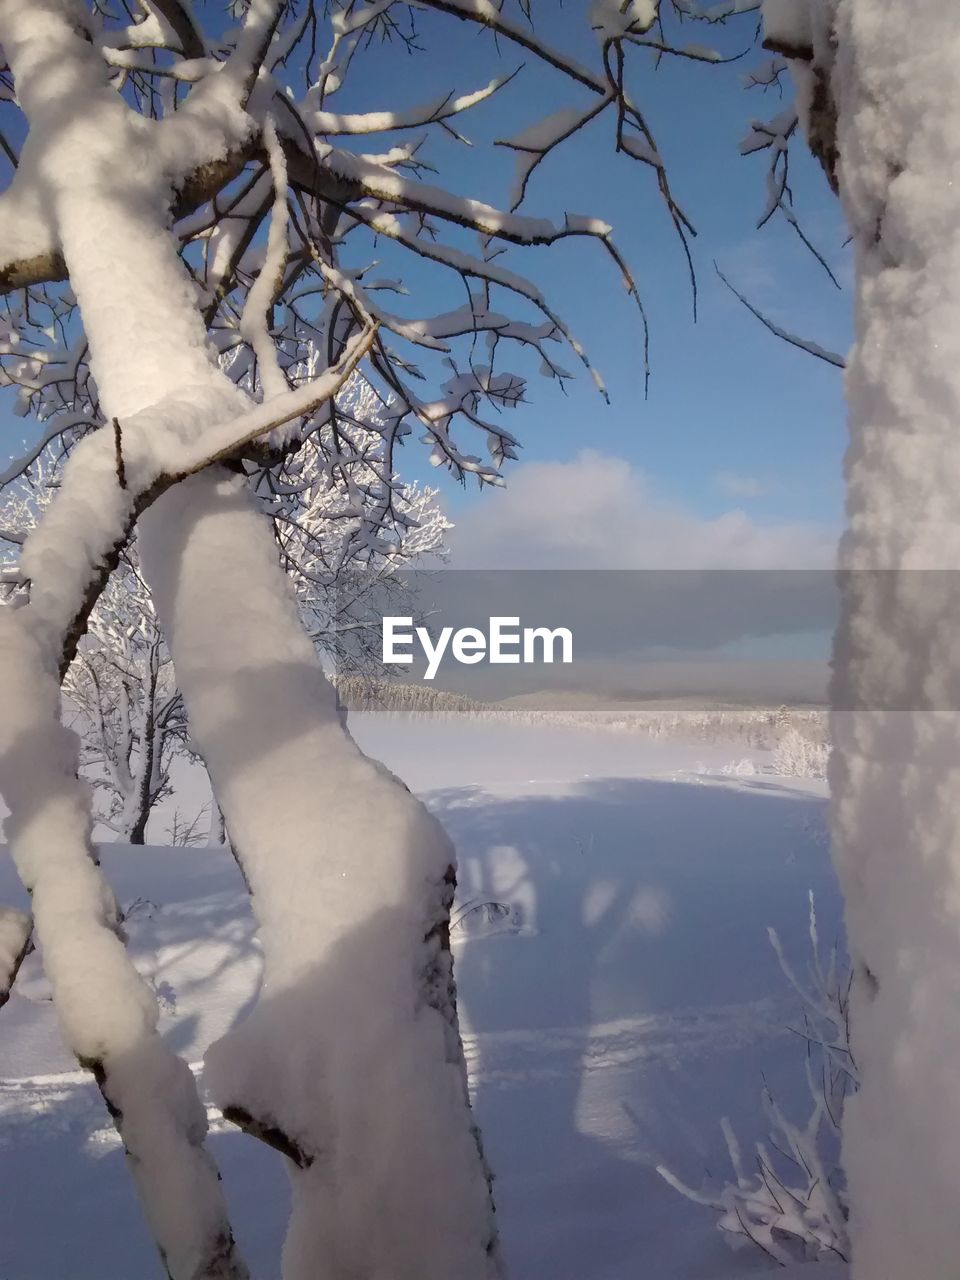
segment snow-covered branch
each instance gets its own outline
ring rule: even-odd
[[[189,4],[185,4],[178,0],[147,0],[147,7],[158,15],[175,36],[181,54],[187,59],[193,60],[203,58],[206,53],[206,47],[201,33],[192,18]]]
[[[317,135],[332,137],[340,135],[358,135],[419,128],[443,122],[467,111],[488,99],[513,79],[515,73],[495,78],[479,90],[459,95],[451,91],[428,103],[401,111],[373,111],[361,113],[339,113],[305,107],[303,119]]]
[[[88,436],[76,446],[65,469],[61,489],[45,520],[25,542],[19,565],[29,589],[31,625],[62,677],[74,656],[89,615],[130,536],[135,521],[161,494],[188,476],[240,454],[250,444],[293,419],[313,413],[339,389],[371,347],[376,331],[368,330],[355,335],[340,361],[313,380],[237,414],[235,401],[229,417],[222,393],[211,397],[208,390],[176,395],[122,422],[120,436],[125,484],[119,482],[114,432],[106,427]],[[76,529],[80,517],[87,534],[78,544]]]
[[[640,294],[604,223],[592,218],[532,219],[420,181],[419,144],[402,144],[383,154],[341,150],[332,139],[433,126],[446,130],[513,82],[515,67],[473,92],[444,91],[420,108],[338,112],[329,102],[355,70],[371,33],[399,32],[398,15],[415,25],[416,13],[395,0],[338,10],[325,24],[269,0],[247,6],[239,29],[207,35],[201,18],[177,0],[145,4],[138,21],[112,19],[99,7],[88,17],[84,40],[61,24],[48,48],[74,79],[68,94],[94,96],[143,158],[143,192],[176,223],[184,266],[203,295],[203,318],[220,352],[233,352],[232,375],[249,389],[258,389],[261,368],[273,382],[298,362],[303,343],[326,342],[334,359],[344,319],[381,318],[377,367],[385,394],[401,394],[391,374],[409,366],[401,344],[428,341],[425,319],[408,322],[370,307],[370,289],[360,304],[360,278],[369,268],[343,270],[348,243],[389,235],[397,248],[446,268],[454,282],[469,278],[538,306],[550,321],[550,331],[593,370],[586,352],[573,339],[559,307],[548,306],[517,270],[494,266],[492,243],[523,247],[559,245],[573,236],[598,239],[638,304]],[[594,103],[561,111],[509,139],[521,160],[519,204],[535,170],[587,123],[606,112],[616,116],[615,149],[650,167],[684,245],[693,228],[671,192],[665,164],[644,116],[624,85],[624,57],[637,42],[699,57],[696,49],[653,36],[656,7],[599,5],[591,15],[597,54],[574,57],[552,45],[546,34],[483,0],[429,0],[438,17],[472,23],[530,54],[578,91],[590,90]],[[0,350],[0,366],[23,390],[24,402],[47,417],[82,407],[93,423],[104,420],[87,370],[89,352],[40,370],[39,353],[50,346],[49,332],[27,308],[13,307],[15,349]],[[461,404],[448,422],[438,456],[456,473],[496,483],[505,457],[503,438]],[[278,170],[270,120],[276,121],[289,197],[300,205],[283,274],[274,282],[275,248],[264,272],[262,229],[272,204],[271,227],[281,228],[284,189],[264,185]],[[26,159],[60,126],[50,108],[43,136],[27,64],[20,67],[20,102],[32,125]],[[41,207],[32,163],[25,163],[9,193],[12,210]],[[54,283],[67,275],[58,229],[45,211],[43,223],[54,257],[37,277]],[[494,465],[473,466],[453,428],[486,433]],[[55,345],[67,352],[80,315],[75,306],[58,314]],[[475,231],[486,245],[482,257],[472,257],[444,232]],[[522,316],[508,316],[494,350],[499,361],[518,336]],[[251,318],[266,314],[259,294],[274,286],[267,332]],[[290,68],[306,55],[305,90],[296,93]],[[561,365],[538,344],[544,373],[562,379]],[[485,328],[479,322],[450,333],[466,342]],[[20,58],[15,27],[8,29],[14,75]],[[17,216],[10,226],[41,226],[36,217]],[[411,401],[407,414],[423,423],[421,408]],[[524,380],[512,370],[502,371],[519,387]],[[488,298],[482,310],[502,312]],[[145,275],[144,289],[159,292]]]
[[[716,272],[723,283],[746,308],[753,315],[776,337],[801,350],[838,368],[845,368],[846,362],[844,357],[823,347],[814,341],[800,337],[779,325],[757,307],[731,283],[718,266],[714,263]]]

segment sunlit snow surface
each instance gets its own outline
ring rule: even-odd
[[[789,954],[805,963],[806,892],[815,891],[824,938],[838,930],[839,905],[828,857],[823,784],[777,779],[766,754],[735,745],[691,744],[582,730],[353,716],[350,724],[358,739],[427,798],[455,839],[460,857],[460,895],[454,932],[461,1006],[474,1101],[496,1177],[498,1216],[514,1280],[737,1280],[766,1270],[759,1252],[732,1253],[717,1232],[711,1213],[680,1198],[653,1171],[664,1162],[690,1183],[728,1173],[718,1119],[728,1114],[745,1144],[764,1134],[758,1105],[762,1075],[785,1106],[804,1111],[802,1056],[789,1026],[799,1012],[770,952],[765,929],[775,925]],[[61,1046],[37,958],[29,958],[0,1022],[0,1274],[6,1280],[125,1280],[155,1267],[116,1138],[96,1090]],[[104,866],[126,909],[136,962],[158,992],[169,1042],[193,1064],[255,995],[261,965],[244,889],[230,857],[218,851],[104,848]],[[212,1114],[212,1146],[223,1171],[235,1227],[258,1280],[275,1280],[288,1193],[280,1159]],[[0,857],[0,902],[22,904],[9,863]],[[844,1272],[822,1264],[809,1280],[837,1280]]]

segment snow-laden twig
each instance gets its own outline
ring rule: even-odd
[[[257,359],[259,377],[265,398],[281,395],[288,390],[288,384],[280,366],[275,344],[269,331],[269,319],[282,284],[283,270],[287,254],[287,180],[285,163],[272,118],[268,117],[263,126],[263,140],[268,156],[274,189],[274,193],[265,254],[259,274],[249,290],[240,321],[240,333],[250,344]]]
[[[317,133],[329,137],[341,135],[358,135],[419,128],[442,122],[467,111],[485,101],[511,81],[518,72],[495,78],[479,90],[463,94],[451,91],[426,104],[404,110],[388,110],[357,113],[343,113],[314,109],[310,105],[311,95],[307,96],[303,118]]]
[[[747,309],[753,315],[775,336],[795,347],[838,368],[844,369],[847,363],[844,357],[823,347],[814,341],[800,337],[777,324],[765,314],[733,285],[715,262],[715,269],[722,282]]]

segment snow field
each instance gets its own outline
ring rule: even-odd
[[[461,908],[454,946],[471,1093],[496,1179],[497,1216],[509,1270],[527,1280],[615,1280],[647,1273],[669,1280],[739,1280],[765,1271],[760,1253],[733,1254],[717,1232],[713,1215],[684,1201],[655,1175],[656,1164],[667,1163],[691,1183],[726,1172],[720,1115],[729,1115],[745,1145],[762,1133],[759,1102],[761,1071],[784,1106],[802,1097],[802,1065],[787,1025],[797,1012],[765,937],[774,924],[789,954],[803,957],[807,889],[815,889],[825,932],[837,927],[838,905],[826,849],[823,784],[725,772],[731,748],[629,740],[599,733],[354,715],[349,722],[362,747],[407,773],[454,838],[459,854]],[[150,1250],[113,1129],[94,1088],[60,1044],[37,957],[30,957],[0,1024],[0,1182],[0,1275],[37,1280],[125,1280],[150,1265]],[[201,1073],[203,1054],[253,1003],[263,969],[246,893],[234,864],[223,851],[104,848],[104,867],[125,908],[136,966],[157,996],[165,1039]],[[226,1123],[210,1105],[211,1149],[220,1166],[239,1242],[257,1280],[273,1280],[290,1194],[279,1157]],[[10,866],[0,862],[0,901],[17,902]],[[485,902],[506,904],[507,914],[468,909]],[[832,1280],[843,1273],[822,1265],[810,1280]]]

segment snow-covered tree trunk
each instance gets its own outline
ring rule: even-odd
[[[254,1013],[208,1053],[207,1077],[224,1112],[289,1156],[295,1204],[284,1256],[284,1280],[312,1280],[320,1258],[331,1280],[387,1275],[393,1280],[487,1280],[499,1271],[486,1168],[467,1104],[465,1069],[457,1025],[447,929],[453,890],[453,850],[439,825],[399,781],[360,752],[341,724],[334,694],[299,619],[291,585],[278,567],[272,538],[237,477],[211,471],[180,484],[142,520],[143,559],[170,642],[195,741],[206,763],[253,896],[265,954],[265,987]]]
[[[241,478],[212,467],[161,496],[142,523],[143,560],[168,635],[194,734],[240,854],[262,930],[267,980],[256,1012],[213,1054],[217,1094],[228,1113],[289,1156],[295,1179],[294,1213],[283,1262],[287,1280],[391,1277],[396,1280],[490,1280],[499,1270],[488,1176],[470,1114],[454,1001],[447,927],[453,885],[452,850],[436,822],[397,780],[363,757],[346,733],[262,517],[255,513]],[[31,129],[24,154],[47,184],[53,229],[81,310],[103,410],[124,424],[157,407],[194,400],[211,425],[235,415],[248,402],[210,359],[197,296],[166,227],[171,167],[193,132],[159,143],[155,122],[134,114],[107,84],[101,63],[58,0],[0,0],[0,34]],[[245,79],[244,61],[272,30],[278,6],[254,0],[236,64],[219,72],[216,122],[231,123],[229,88]],[[241,1272],[189,1268],[180,1256],[168,1265],[175,1280]],[[20,735],[12,734],[8,766],[12,776],[29,757]],[[31,876],[16,821],[10,839],[18,864]],[[42,622],[42,593],[35,582],[28,611]],[[25,798],[11,785],[11,810],[24,809]],[[141,1179],[147,1210],[156,1218],[150,1187]],[[70,817],[90,852],[78,809]],[[36,910],[38,932],[45,943],[44,915]],[[169,1154],[144,1148],[144,1162]],[[202,112],[190,122],[202,132]]]
[[[11,814],[4,824],[11,854],[32,900],[33,918],[64,1039],[81,1062],[93,1072],[122,1138],[147,1217],[171,1280],[244,1280],[248,1272],[236,1254],[215,1167],[201,1145],[208,1124],[189,1067],[166,1047],[157,1030],[157,1002],[125,954],[116,903],[100,872],[92,844],[86,789],[76,776],[78,749],[75,736],[60,724],[58,682],[45,663],[39,632],[19,621],[29,610],[0,612],[0,672],[16,674],[17,686],[7,690],[0,725],[0,783]],[[7,970],[12,982],[18,953],[10,945]]]
[[[131,844],[145,844],[147,824],[153,808],[168,788],[168,771],[164,757],[167,726],[165,719],[178,695],[162,699],[158,686],[161,641],[158,635],[143,657],[138,681],[126,672],[121,676],[119,689],[106,690],[100,684],[93,669],[88,670],[87,688],[75,678],[69,682],[73,698],[82,698],[86,715],[92,723],[86,725],[82,735],[86,750],[83,763],[97,765],[104,775],[94,780],[111,793],[111,809],[101,820],[114,831],[118,840]]]
[[[146,655],[145,681],[139,692],[139,722],[137,726],[138,750],[134,758],[135,768],[129,774],[130,788],[124,797],[119,819],[118,836],[132,844],[144,844],[150,814],[166,782],[163,767],[164,738],[163,709],[159,704],[160,641],[158,636]]]
[[[77,776],[76,737],[61,726],[57,673],[74,593],[84,589],[69,573],[87,549],[83,538],[58,556],[38,547],[31,605],[0,619],[0,665],[8,677],[0,744],[0,784],[11,814],[5,826],[13,859],[32,897],[34,920],[64,1037],[79,1059],[93,1071],[122,1137],[145,1211],[171,1280],[242,1280],[248,1273],[236,1253],[214,1165],[202,1147],[207,1118],[188,1066],[167,1048],[157,1032],[157,1004],[124,953],[116,904],[100,873],[91,841],[87,795]],[[144,268],[156,289],[171,288],[161,268],[169,250],[131,244],[144,221],[143,170],[127,162],[136,139],[127,136],[124,107],[103,82],[102,70],[71,20],[72,10],[54,0],[4,0],[0,5],[0,37],[32,130],[23,154],[49,192],[47,215],[54,222],[80,303],[90,311],[90,330],[117,334],[105,281],[111,274],[118,283],[119,324],[138,290],[137,271]],[[113,363],[128,399],[134,394],[137,373],[106,339],[98,352],[108,385]]]
[[[211,789],[211,798],[209,810],[209,819],[207,835],[205,843],[210,848],[222,848],[229,845],[229,840],[224,815]]]
[[[120,836],[131,844],[145,844],[147,823],[155,800],[157,775],[159,763],[157,756],[157,732],[151,714],[145,717],[141,747],[142,758],[138,762],[137,772],[133,779],[133,787],[124,806]]]
[[[810,142],[839,188],[857,251],[856,343],[848,365],[847,528],[841,550],[843,609],[834,655],[831,780],[833,849],[846,900],[848,934],[856,968],[851,1041],[863,1082],[845,1117],[844,1159],[849,1181],[854,1280],[954,1280],[960,1267],[960,1087],[960,660],[958,598],[952,578],[960,560],[960,26],[956,7],[941,0],[847,0],[816,6],[767,1],[768,36],[774,48],[793,56]]]

